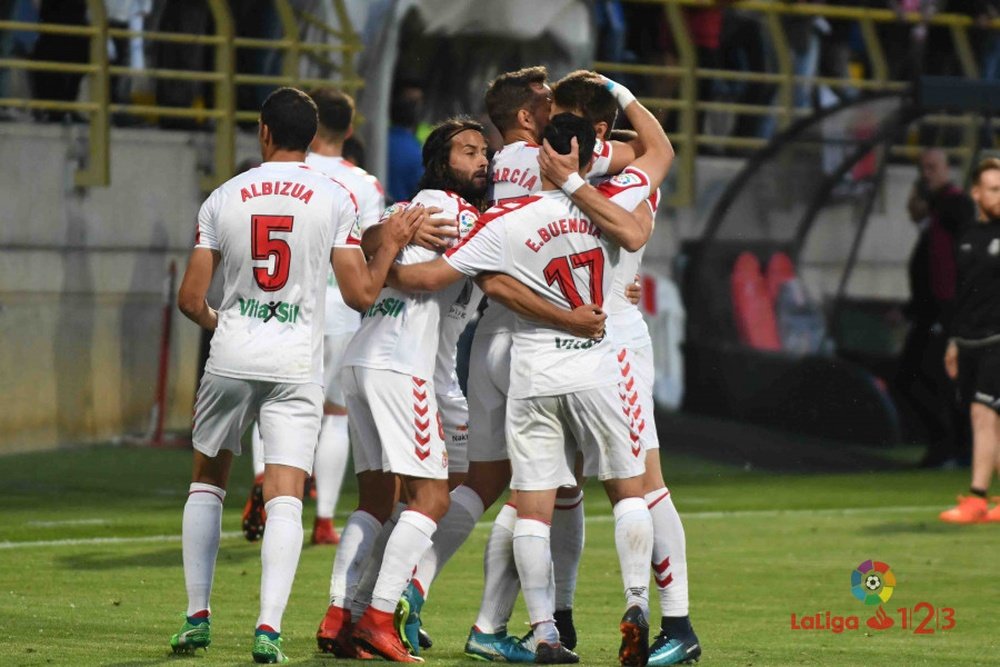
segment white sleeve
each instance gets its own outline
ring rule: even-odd
[[[215,250],[219,250],[219,241],[217,231],[217,221],[222,197],[221,189],[216,189],[205,201],[202,205],[199,212],[195,243],[195,247],[201,247]]]
[[[491,271],[498,272],[502,271],[506,265],[505,259],[506,253],[504,238],[499,229],[500,223],[486,224],[481,217],[479,224],[456,246],[446,251],[444,258],[453,268],[466,275],[473,276],[479,273]]]
[[[629,211],[633,210],[651,196],[649,177],[642,170],[632,167],[627,167],[624,171],[598,186],[598,190],[616,204]]]
[[[353,194],[338,183],[334,197],[334,202],[331,220],[331,247],[360,247],[361,239],[360,217],[356,200]]]
[[[365,182],[366,187],[364,195],[359,202],[360,226],[362,230],[364,230],[379,222],[383,211],[385,209],[384,196],[380,191],[377,182],[374,178],[368,179],[366,177]]]
[[[612,144],[607,141],[598,140],[595,146],[593,156],[593,161],[590,169],[586,175],[586,179],[593,179],[605,176],[608,172],[611,164],[613,152]]]

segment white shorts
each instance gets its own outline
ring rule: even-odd
[[[231,378],[205,372],[196,397],[192,439],[194,449],[210,457],[216,457],[221,449],[229,450],[238,456],[241,452],[240,439],[251,421],[258,420],[264,449],[264,464],[280,464],[299,468],[311,474],[322,415],[323,389],[316,383],[299,384],[277,383]]]
[[[506,431],[512,469],[511,489],[534,491],[575,485],[574,466],[577,450],[571,442],[575,439],[584,457],[584,470],[590,469],[601,481],[635,477],[645,472],[645,453],[638,436],[629,426],[627,400],[614,384],[564,395],[508,400]]]
[[[470,356],[468,388],[469,431],[468,461],[498,461],[508,459],[505,431],[507,404],[507,395],[509,390],[512,335],[508,333],[474,335]]]
[[[432,382],[393,371],[348,366],[343,369],[340,379],[345,392],[346,406],[350,415],[349,422],[353,458],[356,473],[375,470],[413,477],[433,479],[448,479],[448,455],[445,448],[443,430]]]
[[[354,333],[344,333],[324,336],[324,364],[325,402],[345,407],[344,391],[339,379],[339,375],[342,367],[342,360],[348,344],[353,337]]]
[[[654,414],[655,405],[653,389],[655,371],[652,344],[636,348],[622,348],[617,355],[625,354],[625,358],[620,364],[620,369],[630,371],[629,375],[635,380],[634,386],[629,388],[628,377],[624,377],[620,385],[628,400],[632,401],[632,394],[636,393],[636,402],[631,407],[631,419],[634,429],[639,433],[641,442],[646,450],[660,448]]]
[[[444,436],[444,441],[448,457],[448,473],[468,473],[469,410],[465,396],[436,395],[437,401],[440,413]]]

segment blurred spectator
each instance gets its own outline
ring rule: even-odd
[[[160,31],[198,35],[213,34],[214,23],[207,3],[202,0],[170,0],[157,5],[157,14],[151,22]],[[210,71],[213,66],[212,46],[156,41],[152,53],[153,65],[158,68],[191,71]],[[187,108],[198,106],[212,106],[211,96],[212,86],[200,81],[157,79],[155,87],[156,104],[161,106]],[[160,125],[165,128],[195,129],[201,126],[195,119],[161,116]]]
[[[146,17],[152,12],[152,0],[105,0],[106,16],[109,27],[138,31],[143,31]],[[128,67],[134,70],[145,69],[144,45],[142,37],[111,37],[109,59],[111,65]],[[126,76],[112,76],[110,83],[111,102],[127,104],[131,101],[132,77]]]
[[[1000,79],[1000,32],[989,27],[990,22],[1000,18],[1000,0],[949,0],[947,7],[949,12],[961,13],[969,16],[974,20],[976,27],[971,32],[970,37],[977,56],[980,78],[988,80]]]
[[[388,167],[387,194],[395,201],[407,200],[417,191],[417,184],[423,174],[422,155],[421,145],[415,134],[423,103],[424,93],[422,86],[413,82],[402,82],[396,86],[390,108],[390,124],[388,143]]]
[[[37,61],[53,61],[69,63],[87,63],[89,59],[89,38],[84,36],[67,35],[50,33],[40,33],[31,58]],[[33,71],[31,77],[34,98],[40,99],[66,101],[72,102],[77,100],[83,74],[73,72]],[[45,23],[87,26],[87,0],[41,0],[39,11],[39,22]],[[44,111],[37,115],[41,120],[58,121],[67,116],[75,118],[79,114],[49,111]]]
[[[282,25],[278,18],[273,0],[229,0],[230,11],[232,15],[236,36],[260,39],[280,39],[282,35]],[[241,74],[264,75],[272,76],[280,75],[282,55],[278,49],[254,48],[243,47],[236,50],[236,71]],[[248,84],[237,86],[237,110],[259,111],[264,99],[278,86],[270,84]],[[247,124],[256,126],[256,121]]]
[[[761,14],[730,8],[724,12],[720,42],[725,45],[723,52],[723,65],[728,69],[754,73],[765,73],[774,71],[773,57],[769,41],[765,38],[766,30]],[[729,99],[739,104],[764,106],[772,104],[776,87],[769,83],[747,81],[743,82],[716,82],[714,89],[717,98],[720,90],[729,90]],[[761,137],[766,135],[768,123],[764,123],[766,116],[748,113],[737,115],[733,135],[748,137]]]

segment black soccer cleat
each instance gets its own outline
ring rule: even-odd
[[[536,645],[535,652],[535,658],[534,662],[537,664],[572,664],[579,663],[580,659],[578,655],[560,643],[551,644],[544,642],[540,642]]]
[[[622,640],[619,651],[619,660],[621,665],[629,667],[644,667],[649,662],[649,626],[640,606],[632,606],[625,612],[620,623],[620,629]]]
[[[433,647],[433,640],[427,632],[422,626],[418,632],[418,639],[419,647],[424,650]]]
[[[555,611],[554,616],[554,621],[558,631],[561,644],[571,650],[575,650],[577,643],[577,636],[573,620],[572,609],[568,609]]]

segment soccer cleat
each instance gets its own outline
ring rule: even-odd
[[[420,648],[419,633],[421,626],[420,614],[424,601],[424,596],[411,580],[398,603],[394,616],[395,627],[406,648],[414,655],[419,655]]]
[[[620,623],[620,629],[622,640],[619,651],[619,661],[622,666],[641,667],[647,664],[649,657],[649,626],[642,609],[638,606],[631,606],[624,614]]]
[[[211,643],[210,617],[187,617],[179,632],[173,635],[170,640],[170,644],[174,653],[192,653],[198,649],[206,649]]]
[[[554,621],[559,634],[560,643],[567,648],[571,650],[575,649],[577,645],[577,636],[573,620],[572,609],[568,609],[554,611]]]
[[[350,638],[353,627],[350,610],[330,605],[322,621],[316,635],[318,647],[323,653],[330,653],[341,658],[357,658],[357,650]]]
[[[418,633],[418,641],[420,648],[425,650],[431,648],[433,645],[433,641],[427,631],[421,627]]]
[[[314,545],[337,545],[340,541],[340,536],[334,526],[331,518],[324,518],[316,517],[313,528],[310,542]]]
[[[256,476],[242,514],[242,530],[245,537],[248,541],[253,542],[261,538],[263,534],[266,520],[266,512],[264,508],[263,493],[263,475]]]
[[[259,628],[255,632],[254,644],[252,650],[252,656],[255,663],[268,664],[279,664],[289,662],[289,658],[282,652],[281,648],[282,640],[279,633],[272,632]]]
[[[394,614],[377,610],[369,607],[355,626],[351,635],[351,639],[356,645],[365,650],[388,661],[401,662],[423,662],[422,658],[410,654],[397,633],[394,623]]]
[[[509,635],[504,631],[493,633],[482,633],[474,625],[470,631],[464,650],[466,656],[481,661],[520,663],[532,663],[536,661],[535,653],[527,647],[523,641]]]
[[[981,523],[987,520],[988,506],[986,499],[976,496],[958,496],[958,505],[943,512],[939,516],[940,520],[950,523],[963,524]]]
[[[990,522],[1000,522],[1000,498],[995,497],[991,498],[992,502],[997,503],[994,507],[987,512],[985,516],[985,521]]]
[[[683,637],[671,637],[662,629],[651,647],[648,665],[660,667],[660,666],[698,662],[702,652],[697,636],[693,632]]]
[[[537,664],[572,664],[577,663],[581,660],[578,655],[560,643],[551,644],[544,642],[540,642],[536,645],[534,661]]]

